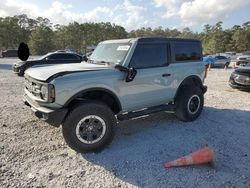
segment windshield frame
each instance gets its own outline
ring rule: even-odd
[[[115,42],[113,43],[99,43],[89,58],[87,62],[89,63],[96,64],[105,64],[111,66],[115,66],[117,64],[122,65],[126,59],[127,55],[128,57],[129,51],[130,51],[132,47],[132,43],[128,42]],[[114,61],[106,61],[105,59],[101,60],[100,59],[96,60],[98,59],[93,59],[93,54],[94,56],[98,49],[98,47],[99,47],[103,45],[115,45],[115,44],[117,45],[116,49],[120,47],[118,46],[129,46],[128,50],[120,50],[123,51],[127,51],[124,54],[122,59],[116,62]],[[119,51],[118,49],[117,51]]]

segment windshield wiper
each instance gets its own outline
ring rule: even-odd
[[[110,66],[112,64],[110,62],[104,61],[98,61],[98,63],[102,64],[106,64]]]

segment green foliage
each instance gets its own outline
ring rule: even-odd
[[[5,47],[8,48],[12,48],[16,47],[19,41],[18,41],[21,36],[21,33],[20,28],[18,23],[18,19],[14,17],[7,17],[5,18],[0,18],[0,45]]]
[[[31,19],[26,14],[10,17],[0,18],[0,50],[4,50],[8,48],[17,48],[20,42],[24,42],[29,44],[31,51],[33,55],[42,54],[55,50],[69,48],[85,54],[88,46],[96,45],[101,41],[110,39],[129,38],[148,36],[156,36],[182,38],[201,39],[204,53],[208,53],[210,54],[228,51],[236,51],[238,52],[250,50],[250,22],[246,22],[242,26],[236,25],[229,29],[223,30],[221,21],[212,26],[208,24],[204,25],[203,31],[199,33],[191,31],[189,28],[185,28],[181,31],[174,29],[162,28],[161,26],[153,29],[149,27],[143,27],[139,29],[128,32],[122,27],[109,22],[105,23],[81,23],[74,22],[67,25],[53,25],[49,19],[40,17],[36,19]]]
[[[200,33],[200,38],[202,42],[203,46],[204,53],[210,53],[208,54],[217,53],[228,51],[234,51],[239,52],[246,51],[250,50],[250,23],[248,22],[244,23],[242,26],[236,25],[234,26],[230,29],[223,30],[222,27],[222,22],[219,22],[214,25],[215,26],[205,25],[202,33]]]
[[[32,31],[31,36],[29,43],[30,48],[31,50],[31,54],[42,55],[47,53],[55,49],[54,40],[54,33],[51,28],[47,27],[39,26],[35,29],[37,30]]]

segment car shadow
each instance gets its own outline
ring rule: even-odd
[[[5,70],[11,70],[12,69],[12,65],[10,64],[1,64],[0,62],[0,69]]]
[[[158,185],[163,185],[173,187],[187,185],[188,178],[196,180],[200,178],[201,182],[207,183],[212,180],[203,175],[211,171],[215,172],[215,169],[205,165],[203,166],[166,169],[162,166],[164,162],[175,159],[198,149],[208,144],[214,151],[218,161],[217,168],[230,172],[235,169],[227,164],[234,161],[238,166],[247,164],[246,158],[236,159],[232,156],[236,150],[245,153],[249,156],[250,154],[249,148],[245,147],[249,140],[250,131],[249,127],[250,123],[250,111],[234,109],[219,109],[211,107],[204,107],[202,114],[196,121],[187,123],[178,121],[174,115],[169,113],[161,112],[150,116],[128,121],[121,122],[117,129],[116,135],[112,143],[102,151],[98,153],[92,153],[82,154],[82,157],[95,165],[98,165],[106,169],[116,177],[130,184],[141,187],[154,187]],[[239,143],[239,137],[242,137],[240,145],[231,144],[236,142]],[[249,170],[245,168],[246,174]]]

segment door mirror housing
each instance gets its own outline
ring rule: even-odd
[[[115,68],[122,72],[125,72],[126,73],[126,77],[125,81],[128,82],[129,82],[133,81],[137,73],[137,72],[133,67],[129,68],[125,67],[121,65],[117,64],[116,66],[115,64]]]
[[[127,72],[128,68],[123,66],[119,64],[116,64],[115,67],[115,69],[119,69],[118,70],[123,72]]]
[[[129,67],[126,78],[126,82],[130,82],[133,81],[137,73],[136,69],[132,67],[130,69]]]

